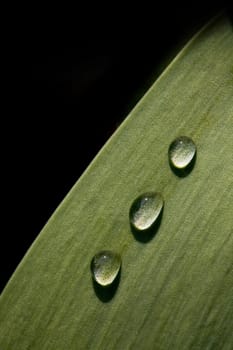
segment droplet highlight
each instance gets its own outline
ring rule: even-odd
[[[147,231],[151,229],[156,223],[160,217],[164,205],[164,201],[162,195],[156,192],[152,192],[148,193],[145,193],[136,198],[132,204],[130,209],[129,216],[130,221],[131,225],[135,230],[140,231]]]
[[[170,146],[168,152],[168,156],[170,165],[172,169],[178,175],[186,176],[192,169],[193,167],[196,155],[196,146],[192,139],[186,136],[181,136],[177,138],[170,144]]]
[[[121,267],[121,260],[120,256],[116,253],[109,251],[105,250],[98,253],[94,256],[91,262],[91,269],[93,278],[96,283],[101,286],[104,287],[110,286],[114,281],[118,275]]]

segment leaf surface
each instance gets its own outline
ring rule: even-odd
[[[103,148],[57,209],[25,256],[3,292],[0,301],[0,349],[7,350],[120,349],[232,349],[233,339],[233,137],[233,40],[232,24],[223,14],[196,35],[168,67],[138,104]],[[165,205],[160,226],[154,236],[146,243],[141,241],[132,233],[129,223],[129,209],[134,199],[142,192],[155,191],[163,194]],[[122,268],[119,284],[112,296],[107,300],[104,293],[93,287],[90,266],[91,259],[98,251],[110,249],[122,255]],[[191,136],[197,147],[197,158],[193,171],[186,177],[178,177],[170,170],[167,153],[170,143],[179,135]]]

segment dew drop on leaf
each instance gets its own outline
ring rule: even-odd
[[[113,283],[117,276],[120,270],[121,266],[121,260],[120,256],[116,253],[110,251],[104,250],[106,251],[101,251],[95,255],[92,259],[91,264],[91,269],[93,278],[100,286],[105,287],[109,286]]]
[[[191,170],[190,166],[192,166],[195,159],[196,153],[196,146],[192,139],[186,136],[181,136],[177,138],[171,143],[169,148],[168,153],[169,162],[173,170],[180,171],[184,170],[189,168]]]
[[[164,201],[162,195],[156,192],[152,192],[148,193],[145,193],[136,198],[132,204],[130,209],[129,216],[130,222],[133,228],[139,231],[146,231],[152,228],[155,224],[159,218],[162,211],[164,205]]]

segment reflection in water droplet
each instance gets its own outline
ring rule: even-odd
[[[190,167],[195,159],[196,151],[196,147],[194,143],[190,138],[185,136],[181,136],[174,140],[171,144],[169,148],[168,155],[170,164],[173,169],[179,170],[183,170],[189,167]]]
[[[149,193],[145,193],[141,195],[137,198],[135,200],[132,204],[129,215],[131,226],[132,224],[133,228],[139,231],[144,231],[148,230],[155,224],[161,213],[164,205],[163,197],[160,193],[153,192]]]
[[[104,287],[109,286],[113,283],[117,276],[120,270],[121,266],[121,259],[119,255],[111,251],[102,251],[100,252],[94,256],[91,262],[91,269],[94,280],[100,285]]]

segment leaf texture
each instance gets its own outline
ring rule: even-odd
[[[168,67],[138,104],[103,148],[54,213],[18,267],[2,294],[0,301],[0,349],[7,350],[120,349],[167,349],[232,349],[233,339],[233,158],[233,38],[232,23],[222,14],[195,36]],[[129,223],[129,209],[132,202],[139,194],[150,191],[157,191],[163,194],[165,205],[160,226],[154,236],[146,244],[132,233]],[[111,249],[122,255],[122,268],[119,284],[110,297],[105,299],[105,292],[94,288],[90,271],[90,261],[98,251]],[[187,176],[182,178],[175,175],[169,166],[167,153],[170,143],[179,135],[191,136],[197,147],[197,158],[193,171]]]

